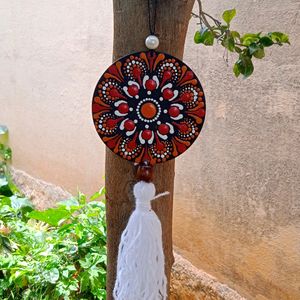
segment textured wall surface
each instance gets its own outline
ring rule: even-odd
[[[10,143],[14,151],[14,166],[25,170],[34,176],[63,186],[72,191],[76,191],[78,187],[91,194],[96,191],[104,181],[104,148],[94,128],[91,116],[91,98],[98,78],[112,58],[112,6],[109,0],[64,1],[56,0],[50,1],[46,0],[38,1],[32,0],[22,1],[0,1],[0,41],[1,45],[0,64],[0,123],[6,124],[10,131]]]
[[[204,7],[216,17],[225,9],[236,7],[238,15],[231,25],[242,32],[283,31],[289,33],[292,43],[290,47],[274,47],[266,50],[266,60],[255,60],[255,70],[253,76],[246,80],[233,78],[231,67],[227,68],[222,58],[224,52],[218,47],[209,49],[196,47],[188,41],[185,54],[186,59],[196,70],[203,82],[207,100],[207,117],[203,132],[196,146],[191,148],[190,153],[177,160],[177,192],[174,223],[175,243],[181,253],[196,265],[225,281],[251,299],[294,299],[300,299],[300,161],[299,157],[300,135],[300,111],[299,102],[300,80],[299,76],[300,60],[299,10],[300,4],[298,0],[277,1],[272,0],[260,1],[219,1],[212,0],[204,2]],[[192,25],[188,39],[191,40],[194,29]]]
[[[174,240],[177,250],[194,264],[237,290],[248,299],[297,300],[300,294],[299,280],[300,276],[300,221],[299,192],[300,167],[299,152],[300,140],[299,77],[300,57],[299,14],[300,4],[298,0],[233,1],[205,0],[204,5],[206,11],[218,17],[223,9],[237,7],[238,14],[232,25],[242,32],[280,30],[290,34],[292,45],[288,47],[266,49],[267,58],[262,61],[256,60],[254,76],[246,80],[235,78],[223,59],[223,51],[221,47],[204,48],[194,44],[192,39],[196,26],[196,20],[192,20],[186,45],[185,60],[199,75],[206,93],[207,101],[207,116],[201,137],[188,152],[177,160],[176,194],[174,214]],[[0,66],[0,123],[6,124],[10,130],[10,143],[14,151],[14,165],[36,177],[55,183],[73,192],[78,186],[85,192],[93,193],[103,181],[104,162],[103,147],[94,130],[90,114],[90,103],[93,89],[98,77],[111,61],[112,43],[112,6],[109,0],[67,1],[22,1],[13,0],[0,2],[0,39],[1,43]],[[230,56],[230,65],[234,58]]]

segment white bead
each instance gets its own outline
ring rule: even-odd
[[[157,36],[153,35],[150,35],[146,38],[145,43],[145,44],[148,49],[156,49],[159,45],[159,40]]]

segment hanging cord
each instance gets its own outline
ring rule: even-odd
[[[149,30],[151,35],[155,35],[156,17],[157,0],[148,0],[148,12]]]

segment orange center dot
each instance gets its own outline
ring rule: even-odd
[[[140,111],[142,116],[147,119],[152,119],[157,113],[157,108],[154,104],[150,102],[145,102],[147,103],[142,104],[141,109]]]

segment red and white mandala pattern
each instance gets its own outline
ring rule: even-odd
[[[101,77],[95,89],[92,105],[93,120],[97,131],[100,137],[111,150],[125,159],[139,163],[146,160],[151,164],[163,162],[174,158],[182,153],[192,144],[199,134],[203,125],[205,114],[205,98],[200,82],[190,68],[181,61],[169,55],[153,51],[147,51],[131,54],[117,61],[109,67]]]

